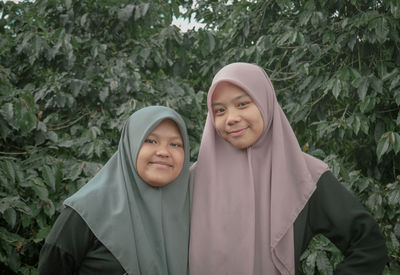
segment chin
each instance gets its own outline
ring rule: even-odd
[[[167,183],[163,182],[149,182],[151,183],[146,183],[149,185],[153,187],[162,187],[168,184],[168,181]]]
[[[250,146],[246,144],[245,144],[231,143],[231,145],[238,149],[246,149]]]

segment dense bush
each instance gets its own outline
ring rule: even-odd
[[[34,274],[40,248],[60,209],[62,201],[84,184],[98,171],[115,150],[118,143],[120,130],[127,117],[135,110],[144,106],[157,104],[171,106],[183,115],[189,129],[193,162],[196,158],[206,111],[205,96],[213,74],[225,64],[235,61],[247,61],[264,66],[275,86],[278,98],[294,128],[303,150],[327,161],[336,175],[374,215],[387,239],[390,257],[385,274],[398,274],[400,270],[400,103],[400,4],[393,0],[377,1],[351,0],[332,1],[322,0],[294,1],[285,0],[265,1],[219,1],[199,0],[193,7],[191,1],[90,0],[86,1],[38,0],[32,3],[0,3],[0,274]],[[309,250],[303,255],[302,268],[304,274],[322,273],[331,274],[334,266],[340,259],[340,252],[325,239],[320,237],[313,241]],[[174,15],[190,17],[192,13],[207,26],[202,30],[183,33],[170,24]]]

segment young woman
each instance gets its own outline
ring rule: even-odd
[[[191,275],[216,274],[297,274],[300,255],[307,247],[313,236],[320,233],[326,236],[343,252],[344,260],[336,267],[335,274],[381,274],[386,262],[387,252],[384,240],[374,219],[350,193],[337,181],[324,162],[302,152],[292,129],[276,99],[273,87],[264,70],[258,66],[245,63],[233,63],[222,68],[214,78],[208,94],[208,114],[202,138],[198,160],[191,171],[192,201],[190,246],[189,253],[189,270]]]
[[[65,206],[45,242],[41,251],[38,270],[38,274],[108,274],[187,274],[189,227],[189,195],[188,190],[189,170],[189,142],[184,122],[178,114],[169,108],[158,106],[152,106],[137,111],[129,119],[124,127],[117,151],[96,176],[64,202]]]

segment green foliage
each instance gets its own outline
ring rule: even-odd
[[[187,53],[182,50],[187,42],[176,27],[171,26],[172,15],[180,11],[176,3],[170,5],[164,1],[48,1],[15,4],[10,2],[0,4],[1,39],[0,56],[0,211],[0,274],[17,273],[30,274],[35,272],[40,248],[62,206],[62,201],[88,181],[115,152],[123,124],[134,111],[148,105],[166,105],[172,107],[182,114],[191,133],[192,156],[195,160],[202,128],[203,106],[203,97],[196,93],[188,81],[183,78]]]
[[[397,274],[400,270],[400,74],[399,34],[400,30],[400,3],[394,0],[374,1],[354,0],[350,1],[302,0],[247,1],[243,0],[223,1],[198,0],[194,7],[190,1],[136,0],[67,1],[39,0],[32,3],[0,2],[0,264],[1,274],[34,274],[41,245],[59,212],[62,201],[88,181],[115,151],[123,123],[132,112],[147,105],[167,105],[181,113],[187,124],[190,136],[192,161],[196,159],[206,112],[206,93],[215,72],[229,62],[242,61],[260,64],[268,72],[276,89],[278,99],[293,127],[304,150],[328,162],[333,172],[360,200],[376,218],[387,240],[390,258],[384,274]],[[339,251],[323,237],[317,237],[302,257],[301,270],[302,274],[331,274],[340,257]],[[207,26],[203,29],[183,33],[171,24],[173,15],[189,17],[193,14]],[[179,6],[188,10],[182,15]]]

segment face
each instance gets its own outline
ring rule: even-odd
[[[258,140],[262,133],[264,128],[264,122],[261,114],[258,108],[249,95],[241,88],[228,82],[221,82],[216,88],[212,97],[212,110],[214,115],[215,125],[217,131],[221,137],[239,149],[245,149],[252,145]]]
[[[183,140],[176,124],[172,120],[166,119],[159,124],[147,137],[141,147],[137,157],[137,170],[140,177],[148,184],[155,187],[161,187],[171,182],[177,178],[182,169],[184,161],[184,153]]]

